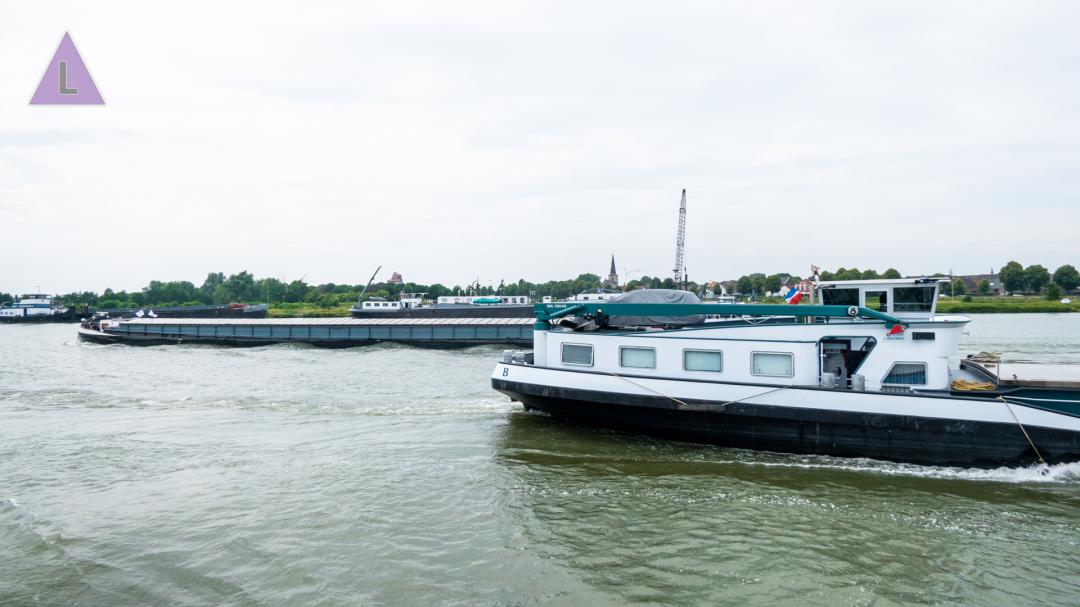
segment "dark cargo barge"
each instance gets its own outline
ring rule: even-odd
[[[97,319],[83,323],[78,333],[81,340],[99,343],[120,343],[136,345],[195,343],[240,346],[253,346],[283,343],[304,343],[330,347],[348,347],[390,342],[432,347],[465,347],[479,345],[526,345],[532,343],[533,319],[486,318],[409,320],[404,319],[301,318],[236,320],[228,319],[165,319],[137,318],[123,320]]]

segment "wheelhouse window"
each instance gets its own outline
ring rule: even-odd
[[[927,367],[926,363],[916,363],[906,362],[904,363],[894,363],[882,381],[882,385],[925,385],[927,382]]]
[[[881,312],[888,312],[888,291],[866,291],[864,307]]]
[[[584,344],[570,344],[564,343],[561,350],[563,363],[572,365],[593,366],[593,346]]]
[[[823,304],[830,305],[860,306],[859,295],[859,289],[855,288],[828,288],[821,291]]]
[[[620,347],[620,365],[624,367],[654,369],[656,368],[656,352],[654,348],[629,347]]]
[[[933,307],[933,302],[935,288],[932,286],[916,286],[914,287],[897,287],[893,289],[894,295],[894,311],[899,312],[930,312]]]
[[[684,370],[691,371],[722,372],[723,355],[721,351],[689,350],[684,350],[683,356],[684,360]]]
[[[793,369],[793,355],[789,353],[765,352],[754,352],[752,355],[752,374],[757,376],[790,377],[794,376]]]

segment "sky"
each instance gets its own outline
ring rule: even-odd
[[[212,270],[311,282],[364,283],[378,265],[416,283],[563,279],[587,271],[605,276],[613,253],[621,275],[671,275],[680,191],[688,189],[686,264],[691,280],[729,279],[751,272],[808,274],[809,266],[895,268],[904,273],[982,273],[1013,259],[1050,268],[1080,260],[1080,44],[1075,43],[1080,4],[1072,2],[468,2],[32,2],[0,1],[0,292],[139,289],[153,279],[202,281]],[[32,106],[28,103],[64,33],[69,32],[105,100],[105,106]]]

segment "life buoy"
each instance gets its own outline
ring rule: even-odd
[[[859,308],[856,306],[849,306],[847,309],[847,315],[853,317],[858,316],[859,312]]]

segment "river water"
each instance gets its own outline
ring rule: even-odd
[[[1045,477],[1032,470],[969,470],[751,452],[676,443],[574,426],[523,410],[489,388],[489,378],[497,348],[439,351],[390,346],[337,350],[284,346],[237,349],[197,346],[128,347],[81,344],[72,325],[0,325],[0,605],[448,605],[625,604],[716,605],[1080,605],[1080,465],[1058,465]],[[1004,351],[1013,358],[1080,362],[1079,315],[976,315],[961,349]]]

